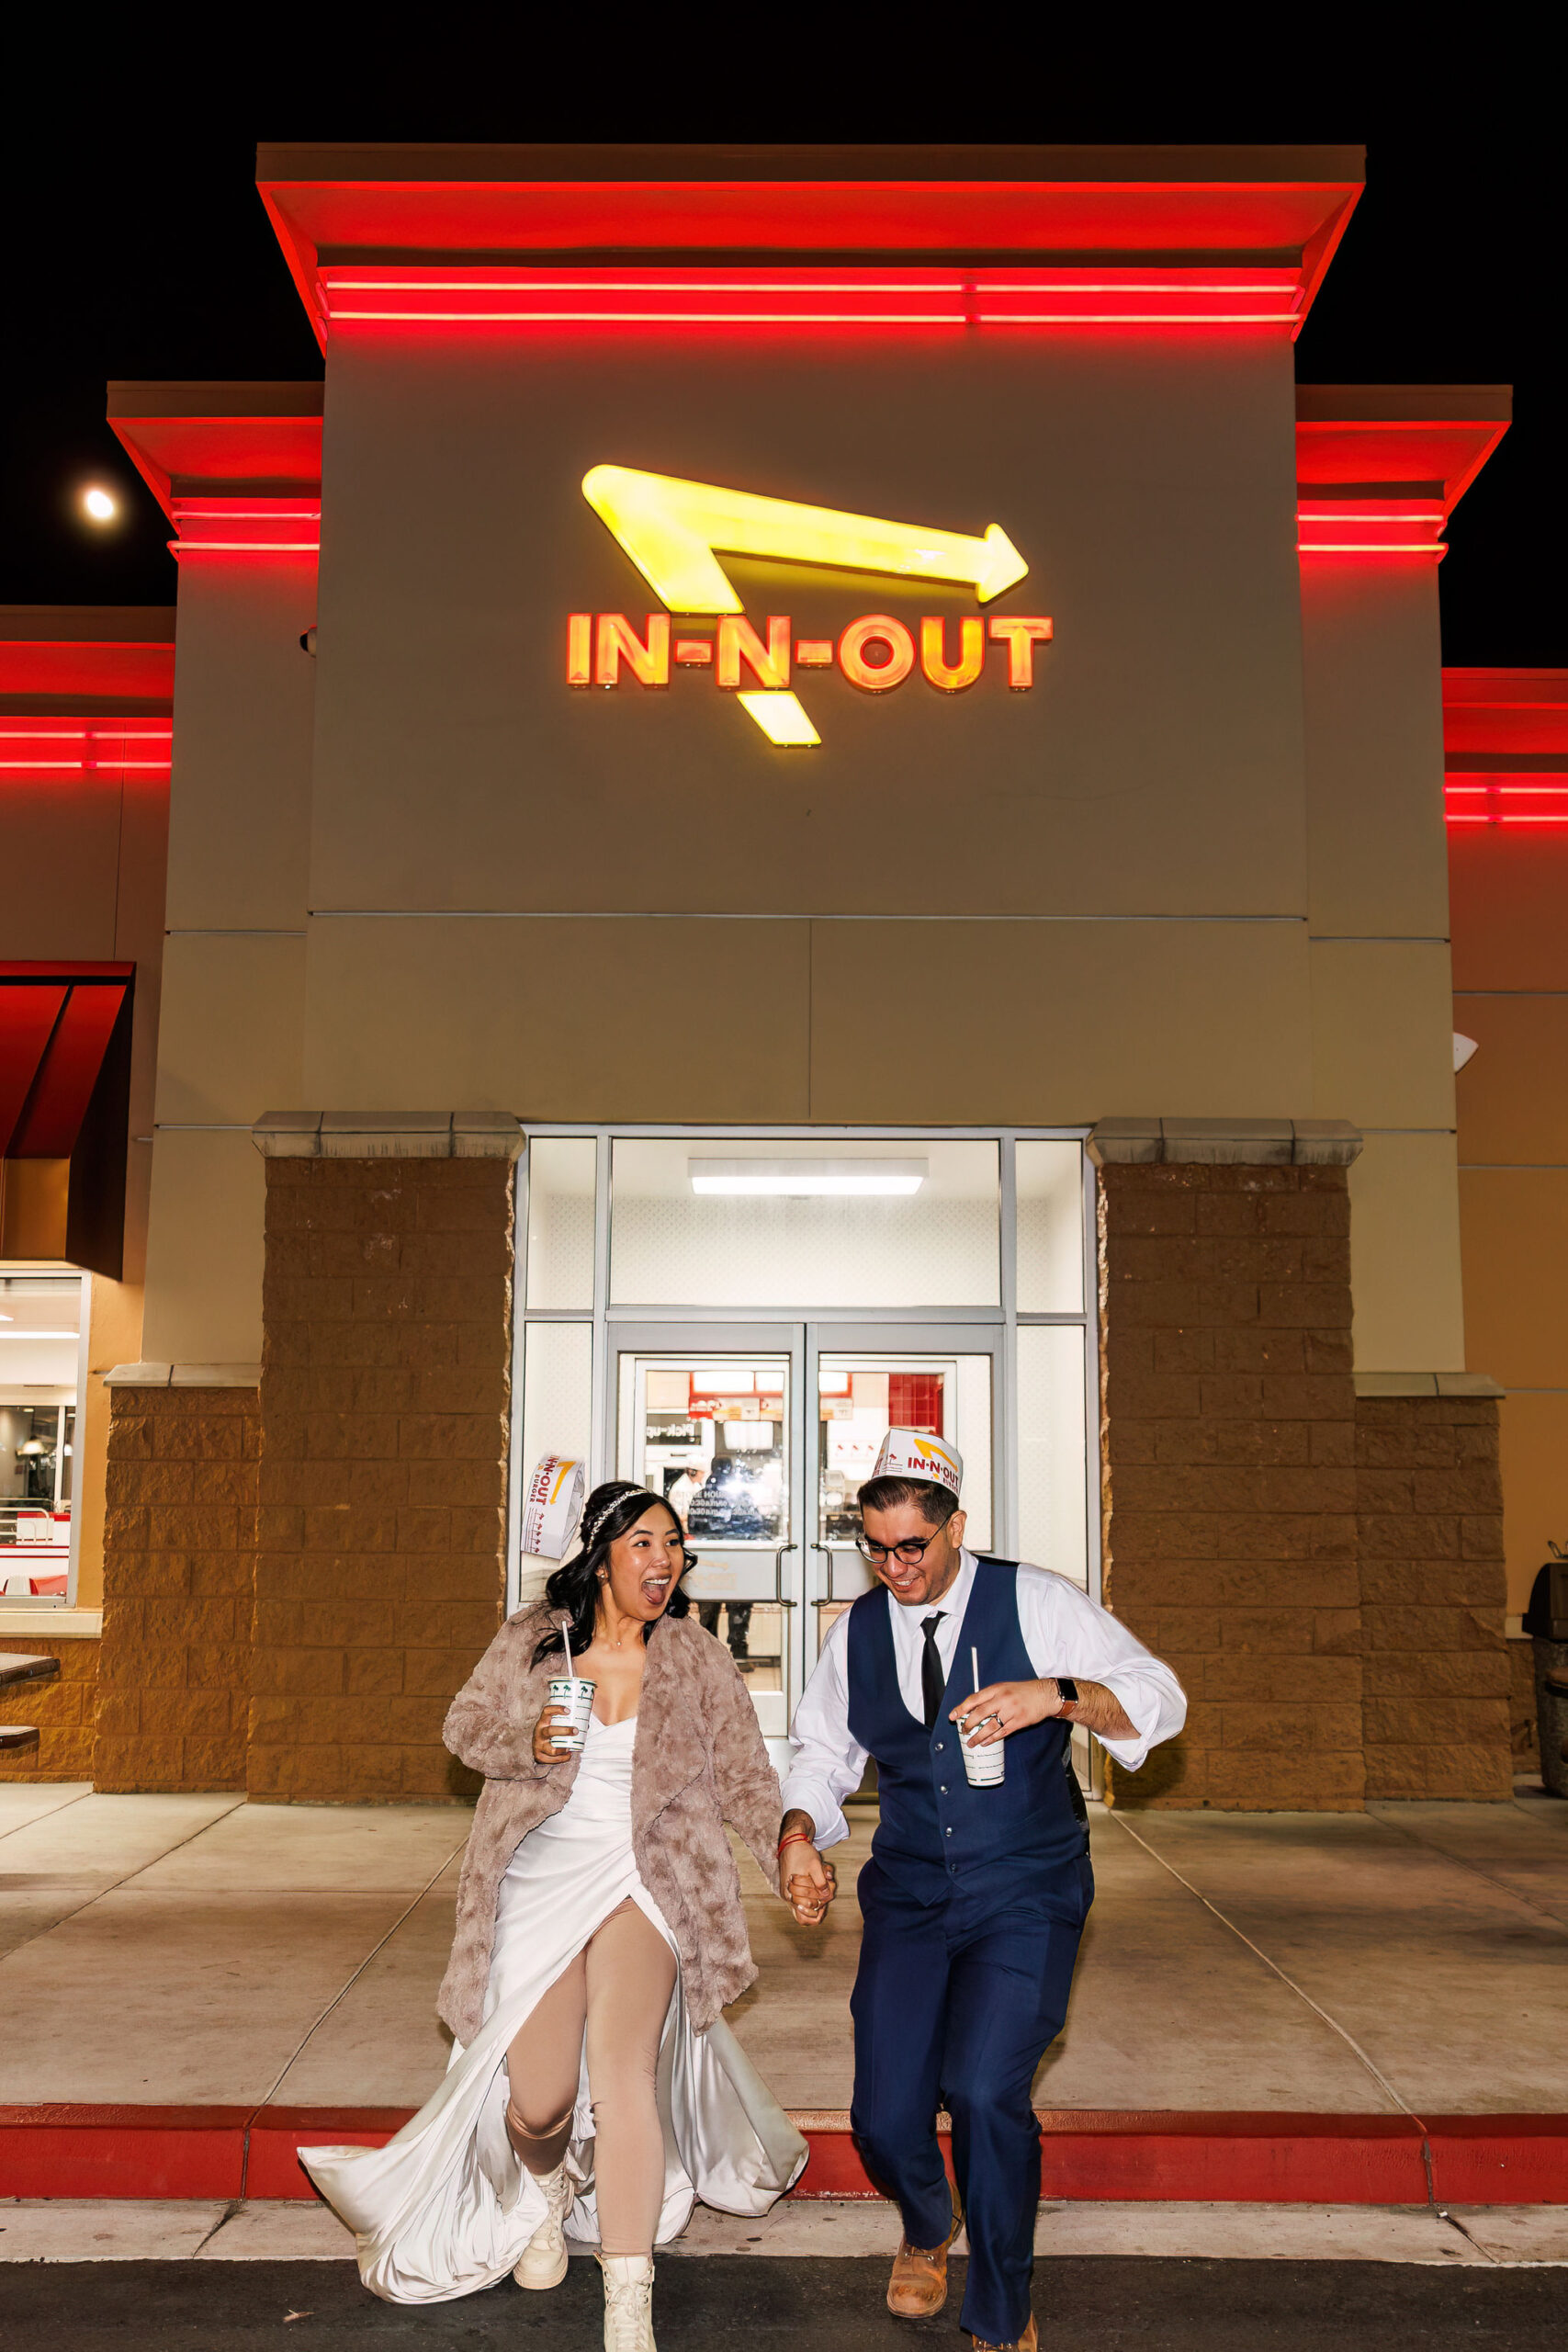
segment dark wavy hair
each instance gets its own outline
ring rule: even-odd
[[[546,1586],[546,1600],[552,1611],[570,1612],[570,1634],[574,1657],[588,1648],[594,1637],[600,1567],[607,1563],[610,1546],[656,1504],[667,1510],[677,1531],[683,1534],[678,1516],[665,1498],[626,1481],[613,1481],[599,1486],[588,1496],[581,1522],[591,1537],[582,1549],[553,1572]],[[536,1647],[535,1663],[565,1650],[559,1624],[552,1626]],[[677,1579],[662,1616],[685,1617],[691,1601]],[[657,1620],[644,1625],[642,1637],[647,1640]],[[687,1549],[686,1569],[694,1564],[695,1555]]]

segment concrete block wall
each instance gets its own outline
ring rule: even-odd
[[[473,1793],[473,1783],[439,1743],[446,1704],[497,1628],[503,1610],[513,1200],[511,1159],[268,1157],[262,1453],[247,1785],[254,1797],[351,1801],[441,1799]]]
[[[1357,1809],[1363,1800],[1361,1623],[1358,1568],[1348,1202],[1343,1165],[1104,1164],[1100,1185],[1104,1586],[1107,1603],[1179,1672],[1190,1697],[1188,1729],[1133,1777],[1111,1766],[1112,1801],[1175,1807]]]
[[[243,1788],[260,1426],[254,1387],[120,1386],[112,1387],[107,1461],[104,1611],[93,1779],[104,1792]]]
[[[1506,1590],[1497,1401],[1483,1395],[1360,1396],[1357,1402],[1357,1520],[1362,1600],[1366,1792],[1369,1798],[1506,1799],[1512,1792],[1511,1668],[1506,1634]]]

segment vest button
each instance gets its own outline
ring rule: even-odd
[[[953,1833],[953,1828],[950,1825],[946,1830],[945,1834],[950,1838]]]
[[[936,1752],[942,1753],[943,1749],[943,1743],[940,1741],[936,1743]]]
[[[946,1784],[942,1784],[940,1788],[939,1792],[944,1795],[949,1792]]]

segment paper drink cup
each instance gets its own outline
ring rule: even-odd
[[[1003,1782],[1005,1770],[1005,1741],[1001,1740],[977,1748],[971,1747],[962,1720],[959,1726],[964,1768],[969,1784],[977,1787],[996,1786]]]
[[[548,1701],[551,1706],[566,1710],[569,1725],[564,1729],[558,1724],[551,1736],[551,1745],[562,1753],[583,1750],[596,1687],[595,1680],[574,1676],[551,1679],[548,1683]]]

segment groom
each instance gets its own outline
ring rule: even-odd
[[[1068,1757],[1071,1724],[1086,1726],[1129,1770],[1182,1726],[1186,1701],[1172,1673],[1067,1577],[965,1550],[960,1456],[942,1440],[892,1430],[859,1497],[862,1554],[878,1581],[833,1625],[795,1716],[780,1849],[782,1874],[800,1917],[821,1918],[837,1888],[820,1850],[848,1836],[841,1805],[875,1760],[881,1818],[857,1887],[864,1927],[853,1997],[855,2077],[851,2122],[869,2171],[899,2202],[904,2232],[886,2296],[890,2311],[908,2319],[932,2317],[946,2302],[948,2247],[966,2222],[970,2261],[961,2319],[981,2352],[1032,2352],[1038,2339],[1029,2302],[1041,2138],[1030,2098],[1034,2071],[1064,2021],[1081,1929],[1092,1897],[1086,1809]],[[960,1738],[976,1750],[1005,1741],[1005,1777],[990,1787],[968,1781]],[[940,2105],[949,2109],[957,2198],[951,2195],[934,2124]]]

